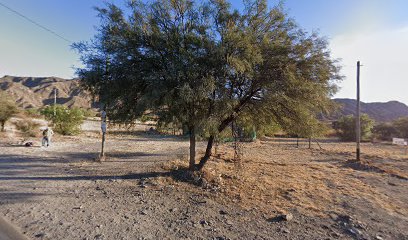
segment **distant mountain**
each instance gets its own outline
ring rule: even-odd
[[[80,88],[79,79],[64,79],[56,77],[20,77],[6,76],[0,79],[0,89],[6,92],[12,96],[20,107],[25,108],[38,108],[47,105],[53,104],[54,100],[54,89],[57,89],[57,103],[65,105],[69,107],[75,106],[87,109],[92,108],[98,108],[97,104],[93,102],[91,96]],[[378,122],[382,122],[391,121],[401,117],[408,117],[408,106],[398,101],[391,101],[384,103],[379,102],[369,103],[361,103],[361,112],[367,114]],[[344,115],[355,115],[356,100],[352,99],[333,99],[341,106],[338,112],[328,117],[323,118],[334,120]]]
[[[0,89],[6,92],[14,98],[19,106],[23,108],[38,108],[46,105],[50,105],[54,103],[54,89],[57,89],[57,104],[61,104],[70,107],[74,106],[87,109],[96,107],[96,103],[92,103],[90,95],[81,89],[79,83],[79,79],[65,79],[54,77],[21,77],[5,76],[0,79]]]
[[[408,117],[408,106],[403,103],[396,101],[390,101],[385,103],[381,102],[377,102],[367,103],[361,102],[360,107],[361,105],[361,112],[368,114],[372,118],[378,122],[385,122],[392,121],[401,117]],[[356,100],[352,99],[334,99],[335,102],[341,105],[339,110],[333,117],[336,119],[344,115],[356,115]]]

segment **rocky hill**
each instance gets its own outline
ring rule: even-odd
[[[0,79],[0,89],[6,92],[15,99],[18,105],[23,108],[38,108],[43,106],[52,104],[54,101],[54,89],[57,89],[57,103],[70,107],[74,106],[84,108],[86,109],[95,108],[97,105],[91,101],[91,96],[80,88],[78,79],[64,79],[56,77],[23,77],[5,76]]]
[[[368,114],[372,118],[378,122],[385,122],[392,121],[401,117],[408,117],[408,106],[403,103],[396,101],[390,101],[388,102],[377,102],[367,103],[361,102],[361,112]],[[336,118],[340,117],[344,115],[356,115],[356,100],[352,99],[335,99],[333,100],[341,105],[339,110],[332,118]]]
[[[19,106],[23,108],[38,108],[43,106],[52,104],[54,101],[54,89],[57,89],[57,103],[65,105],[69,107],[75,106],[87,109],[92,108],[97,108],[99,105],[93,102],[91,96],[80,88],[78,79],[64,79],[56,77],[23,77],[5,76],[0,79],[0,89],[6,92],[14,98]],[[408,117],[408,106],[398,101],[391,101],[384,103],[379,102],[367,103],[361,102],[361,112],[367,114],[378,122],[382,122],[391,121],[401,117]],[[333,100],[341,105],[340,109],[329,117],[323,118],[334,120],[344,115],[355,114],[356,99],[335,99]]]

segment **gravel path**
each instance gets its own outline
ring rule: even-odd
[[[28,238],[22,234],[21,233],[19,229],[11,224],[7,221],[1,217],[0,218],[0,239],[3,240],[27,240]]]
[[[30,148],[1,145],[0,166],[0,211],[15,224],[23,229],[24,234],[33,239],[236,239],[240,238],[253,239],[279,239],[280,233],[265,220],[259,221],[256,211],[247,211],[235,205],[223,205],[214,199],[214,195],[185,184],[177,185],[165,183],[163,173],[157,170],[157,166],[163,162],[179,157],[188,152],[188,142],[177,139],[152,136],[142,137],[120,136],[110,138],[107,143],[108,157],[107,162],[99,163],[91,161],[97,154],[99,147],[98,138],[68,137],[55,139],[53,147],[47,148],[34,147]]]
[[[3,140],[0,141],[0,213],[21,229],[25,235],[32,239],[220,239],[358,239],[363,235],[350,232],[340,224],[352,225],[353,220],[346,216],[322,217],[310,216],[292,209],[293,221],[284,221],[272,214],[265,215],[260,206],[256,205],[243,207],[236,202],[228,199],[222,193],[203,189],[190,184],[169,179],[168,174],[159,166],[171,160],[183,158],[188,152],[188,142],[182,139],[151,135],[126,135],[108,136],[106,149],[108,153],[107,161],[100,163],[93,161],[97,156],[100,147],[99,137],[91,134],[87,136],[55,138],[53,147],[47,148],[34,147],[30,148],[11,146]],[[202,150],[205,143],[199,143],[198,148]]]

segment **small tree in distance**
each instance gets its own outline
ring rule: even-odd
[[[373,129],[373,133],[376,139],[377,138],[383,140],[388,141],[392,140],[393,137],[397,137],[398,135],[398,131],[396,127],[395,127],[393,123],[388,123],[388,122],[386,123],[379,123],[376,125],[375,125]]]
[[[296,124],[289,127],[287,131],[290,135],[295,136],[299,138],[307,138],[309,141],[309,148],[311,148],[311,143],[312,139],[315,139],[323,136],[328,132],[329,128],[325,123],[318,120],[314,118],[304,118],[304,122],[300,124]],[[297,145],[299,145],[299,141],[297,141]]]
[[[0,92],[0,119],[1,131],[5,131],[5,123],[12,117],[16,114],[18,113],[18,109],[14,101],[4,92]]]
[[[408,138],[408,117],[404,117],[396,120],[392,123],[395,128],[397,132],[397,136],[401,138]]]
[[[356,118],[352,115],[342,116],[337,122],[335,122],[333,127],[336,131],[337,135],[341,140],[346,141],[355,141],[356,139]],[[362,114],[360,120],[361,118],[361,131],[360,129],[361,135],[361,140],[363,141],[367,141],[371,138],[374,125],[374,120],[370,118],[367,114]]]
[[[42,115],[44,115],[46,119],[52,121],[53,124],[55,124],[55,131],[63,135],[74,135],[80,133],[80,126],[83,122],[84,118],[84,111],[81,109],[76,107],[70,108],[65,107],[67,106],[59,105],[54,106],[48,106],[44,108],[40,111]],[[55,110],[55,116],[54,113],[54,108]]]
[[[23,142],[27,139],[31,137],[36,137],[38,134],[38,128],[40,125],[40,124],[28,118],[23,118],[25,119],[20,120],[15,123],[16,129],[20,131],[22,135],[23,139]]]

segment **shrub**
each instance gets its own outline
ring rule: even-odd
[[[83,110],[84,116],[86,118],[91,117],[95,117],[97,116],[97,112],[91,109],[85,109],[87,110]]]
[[[37,136],[39,124],[36,122],[30,119],[25,119],[15,122],[14,125],[15,125],[17,130],[19,130],[22,134],[24,138],[35,137]]]
[[[154,117],[148,114],[145,114],[140,117],[140,121],[143,123],[145,123],[149,121],[153,121],[155,120]]]
[[[14,101],[12,101],[8,95],[3,92],[0,92],[0,119],[1,131],[4,131],[5,123],[12,117],[16,114],[18,113],[18,109]]]
[[[375,137],[381,140],[388,141],[389,141],[394,137],[398,136],[398,131],[394,125],[393,123],[380,123],[375,126],[374,125],[373,132]]]
[[[398,137],[404,138],[408,138],[408,117],[403,117],[405,118],[400,118],[396,120],[393,122],[393,126],[395,127],[397,134]]]
[[[33,118],[40,117],[41,115],[40,111],[38,110],[40,109],[34,108],[29,108],[25,110],[25,112],[26,116],[33,117]]]
[[[83,122],[84,118],[84,111],[78,107],[68,108],[62,105],[55,105],[55,116],[54,113],[54,106],[48,106],[41,110],[41,114],[45,116],[46,119],[52,121],[55,125],[55,131],[61,134],[66,135],[74,135],[80,133],[80,126]]]
[[[356,135],[355,126],[356,118],[351,115],[347,115],[349,116],[344,116],[334,123],[334,126],[333,126],[336,131],[337,136],[342,140],[345,141],[355,141],[356,139]],[[374,124],[374,120],[370,118],[367,114],[363,114],[361,117],[361,122],[360,126],[361,138],[362,141],[366,141],[370,140],[371,137]]]

